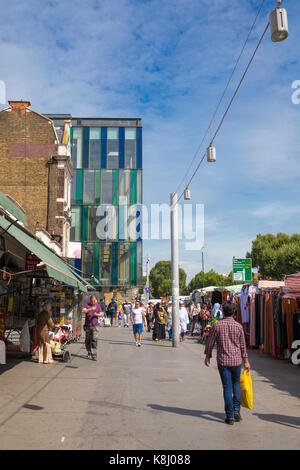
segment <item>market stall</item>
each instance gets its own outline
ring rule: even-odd
[[[237,319],[243,326],[248,347],[257,348],[263,353],[282,359],[288,359],[291,355],[291,347],[293,342],[300,334],[300,287],[291,287],[295,277],[289,279],[288,275],[285,281],[259,281],[255,283],[247,284],[243,285],[240,297],[237,303]]]

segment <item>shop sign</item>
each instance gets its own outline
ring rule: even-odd
[[[48,278],[48,274],[46,270],[44,269],[38,268],[37,266],[41,261],[36,255],[32,254],[28,254],[26,257],[26,271],[31,271],[27,273],[28,278],[29,277],[38,278]]]
[[[250,282],[252,281],[252,258],[242,259],[233,258],[233,281],[237,281]]]

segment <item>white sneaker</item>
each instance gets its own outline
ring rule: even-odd
[[[141,343],[138,343],[138,347],[141,347]]]

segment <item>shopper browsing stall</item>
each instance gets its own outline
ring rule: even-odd
[[[60,326],[59,324],[55,324],[52,320],[50,314],[51,304],[47,302],[43,307],[39,314],[38,314],[36,326],[37,328],[37,340],[39,348],[39,355],[38,362],[46,364],[54,362],[52,355],[51,347],[50,343],[49,330],[53,329]]]

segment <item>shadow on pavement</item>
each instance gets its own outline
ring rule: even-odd
[[[289,427],[300,429],[300,418],[292,416],[289,416],[277,414],[269,414],[257,413],[253,413],[253,415],[258,417],[260,419],[266,421],[283,425]]]
[[[197,417],[208,420],[208,421],[219,422],[224,422],[224,417],[226,416],[222,413],[213,412],[209,411],[194,410],[174,407],[170,407],[153,404],[148,404],[147,406],[153,409],[158,411],[162,411],[179,414],[181,415],[185,415]]]
[[[19,356],[19,357],[7,355],[6,358],[6,364],[2,365],[0,365],[0,375],[1,375],[20,364],[22,362],[33,362],[34,360],[31,356],[25,355],[27,356]]]
[[[252,369],[260,375],[262,379],[267,379],[262,381],[271,385],[274,389],[296,397],[300,399],[300,388],[299,384],[300,372],[300,368],[292,365],[289,361],[276,359],[268,355],[264,355],[256,350],[248,350],[249,358]]]

